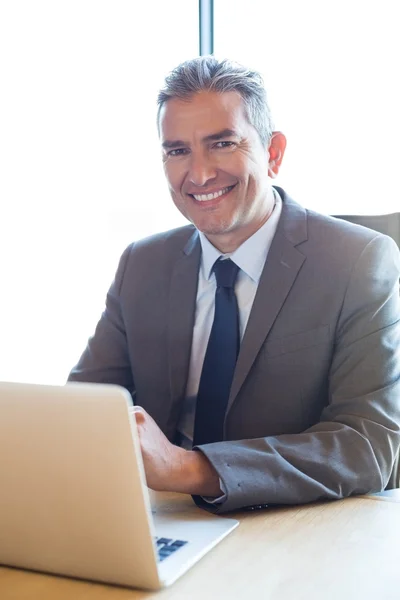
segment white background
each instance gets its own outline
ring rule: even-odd
[[[400,168],[400,69],[399,0],[215,0],[215,54],[221,57],[231,57],[261,72],[264,77],[276,126],[287,135],[288,145],[279,182],[288,192],[305,206],[325,213],[348,214],[381,214],[400,210],[399,172]]]
[[[98,319],[121,252],[132,240],[185,223],[170,199],[163,177],[155,123],[157,91],[168,71],[180,62],[198,55],[198,0],[178,0],[138,2],[123,0],[0,0],[0,258],[1,274],[0,303],[0,379],[62,384],[72,366],[76,363]],[[373,213],[400,210],[398,185],[400,128],[399,119],[398,59],[400,51],[395,2],[283,0],[279,2],[215,0],[215,50],[218,57],[228,56],[263,71],[277,125],[288,137],[287,158],[279,181],[302,204],[324,212]]]

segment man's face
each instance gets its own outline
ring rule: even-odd
[[[247,119],[241,96],[236,92],[217,93],[213,92],[201,92],[192,96],[189,100],[171,99],[163,106],[160,116],[160,135],[163,148],[164,167],[173,201],[182,214],[210,239],[211,243],[224,252],[232,251],[255,232],[268,219],[274,204],[272,191],[268,176],[277,175],[285,147],[285,137],[278,132],[273,135],[269,148],[264,148],[257,132]]]

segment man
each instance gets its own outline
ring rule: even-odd
[[[199,505],[216,512],[276,503],[299,503],[382,490],[387,484],[400,444],[400,348],[399,253],[394,241],[375,232],[306,210],[270,181],[278,174],[287,143],[283,134],[273,130],[261,76],[235,64],[203,56],[183,64],[171,73],[159,98],[158,124],[166,176],[174,203],[192,225],[150,237],[129,246],[122,256],[100,323],[69,380],[116,383],[128,388],[135,397],[135,413],[148,485],[154,489],[191,493]]]

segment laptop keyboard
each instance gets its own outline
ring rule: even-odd
[[[172,554],[180,548],[189,542],[182,540],[175,540],[167,538],[161,537],[155,537],[157,547],[158,559],[161,562]]]

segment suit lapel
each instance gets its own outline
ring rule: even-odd
[[[254,362],[261,347],[269,333],[279,313],[306,257],[294,246],[307,239],[306,212],[302,207],[290,199],[281,188],[277,188],[283,200],[282,212],[276,233],[269,252],[261,277],[239,353],[228,405],[229,411]]]
[[[171,279],[171,284],[169,297],[168,344],[169,377],[170,381],[171,409],[167,427],[173,434],[180,411],[181,401],[184,396],[188,373],[194,324],[199,267],[201,254],[201,244],[200,246],[197,230],[191,237],[186,245],[182,254],[175,264]]]

